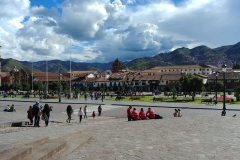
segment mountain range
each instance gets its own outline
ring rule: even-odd
[[[123,68],[124,70],[127,67],[132,70],[142,70],[151,67],[156,66],[179,65],[185,65],[204,64],[209,65],[220,66],[225,63],[230,68],[235,64],[239,64],[240,60],[240,42],[236,43],[238,44],[232,45],[224,46],[213,49],[203,45],[191,49],[183,47],[168,53],[160,53],[152,57],[145,57],[139,58],[126,62],[122,62]],[[2,59],[2,71],[10,71],[15,65],[19,69],[23,68],[26,72],[31,73],[33,65],[33,72],[39,71],[46,72],[46,66],[48,66],[48,72],[58,73],[58,65],[61,64],[62,68],[61,72],[68,72],[70,69],[70,62],[68,61],[55,60],[43,61],[34,62],[34,63],[26,61],[20,61],[12,59]],[[71,71],[80,70],[98,70],[102,72],[110,69],[111,70],[113,62],[103,63],[95,63],[75,62],[71,61]]]

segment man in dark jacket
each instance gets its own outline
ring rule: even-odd
[[[33,112],[34,122],[34,127],[40,127],[39,124],[40,117],[38,115],[40,109],[39,102],[35,102],[37,103],[33,105],[32,114]]]

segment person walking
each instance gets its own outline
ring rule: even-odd
[[[28,114],[28,118],[30,121],[30,125],[34,124],[33,123],[33,113],[32,106],[29,106],[29,108],[27,112]]]
[[[79,123],[81,123],[82,119],[83,112],[81,106],[78,112],[79,119]]]
[[[45,103],[44,108],[42,112],[42,116],[44,117],[45,123],[46,128],[47,127],[49,123],[50,112],[51,110],[49,105],[47,103],[46,105]]]
[[[72,106],[70,105],[68,105],[66,110],[68,117],[69,118],[65,121],[68,123],[70,123],[71,119],[71,116],[73,112]]]
[[[98,116],[101,116],[102,109],[101,105],[99,105],[98,110]]]
[[[87,118],[87,104],[84,108],[84,118]]]

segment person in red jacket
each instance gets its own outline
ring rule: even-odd
[[[139,113],[136,109],[135,107],[132,112],[133,120],[139,120]]]
[[[139,118],[142,120],[146,120],[147,116],[146,117],[146,113],[143,109],[142,107],[141,110],[139,114]]]
[[[149,108],[148,109],[148,110],[146,114],[149,119],[155,119],[155,114],[153,109]]]
[[[133,106],[129,106],[128,110],[127,108],[127,113],[128,121],[131,121],[133,119],[132,114],[132,109],[131,111],[132,107]]]

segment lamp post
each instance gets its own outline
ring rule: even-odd
[[[59,90],[58,94],[59,98],[59,102],[61,102],[61,93],[60,95],[61,89],[61,81],[60,72],[62,68],[62,67],[59,63],[58,67],[59,73]]]
[[[219,74],[218,70],[215,74],[216,78],[216,82],[215,86],[216,84],[215,89],[215,93],[216,101],[217,103],[217,89],[218,91],[217,84],[217,79]]]
[[[223,66],[222,64],[223,78],[223,82],[224,86],[223,91],[223,108],[224,114],[226,109],[226,105],[225,92],[226,83],[225,80],[226,68],[226,64],[224,64]]]

